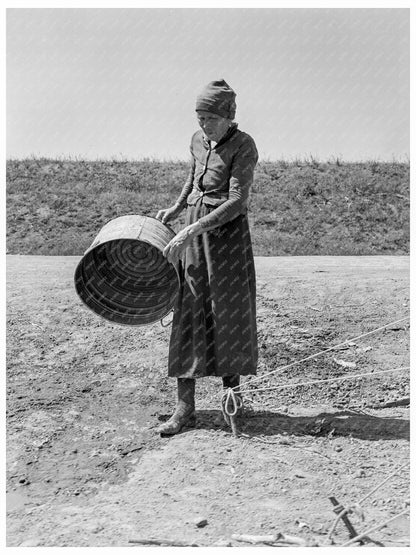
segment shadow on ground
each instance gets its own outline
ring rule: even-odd
[[[338,436],[353,437],[365,440],[396,439],[410,440],[410,424],[408,420],[398,418],[374,416],[369,414],[345,410],[331,413],[323,412],[313,416],[293,416],[269,411],[255,412],[250,412],[238,419],[238,427],[241,432],[253,437],[257,435],[268,436],[279,435],[283,433],[299,436],[311,436],[320,437],[329,435]],[[217,429],[221,426],[215,423],[220,411],[210,410],[197,411],[197,428]],[[226,428],[225,422],[222,427]]]

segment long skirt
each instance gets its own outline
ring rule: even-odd
[[[254,262],[247,216],[241,215],[220,227],[195,237],[182,256],[180,289],[175,303],[169,351],[168,375],[172,377],[193,378],[234,374],[247,375],[256,374],[258,353],[256,319],[256,290]],[[198,202],[196,206],[187,206],[186,225],[193,223],[214,209]]]

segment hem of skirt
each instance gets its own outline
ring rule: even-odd
[[[177,378],[190,378],[195,379],[211,377],[218,378],[226,377],[231,375],[250,376],[257,376],[257,371],[251,372],[244,372],[246,373],[238,372],[230,372],[226,373],[222,374],[189,374],[191,373],[174,374],[168,373],[168,377]]]

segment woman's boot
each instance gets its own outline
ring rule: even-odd
[[[237,388],[233,391],[236,393],[238,392],[241,397],[241,393],[239,393],[239,389],[238,387],[240,384],[240,375],[238,374],[229,374],[231,375],[226,375],[222,377],[223,387],[224,389],[231,388]]]
[[[169,420],[159,426],[156,431],[162,435],[173,435],[179,433],[184,426],[194,427],[196,422],[195,409],[195,379],[187,378],[177,378],[177,391],[178,399],[176,408],[174,413]]]

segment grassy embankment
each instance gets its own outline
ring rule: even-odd
[[[373,161],[357,163],[311,161],[263,161],[257,166],[250,204],[250,218],[255,256],[297,255],[346,255],[409,254],[409,163],[384,163]],[[154,216],[158,209],[170,206],[176,198],[187,175],[186,162],[136,161],[101,161],[26,159],[7,161],[7,246],[9,254],[81,255],[91,243],[103,225],[117,216],[134,213]],[[178,228],[182,220],[173,226]]]

